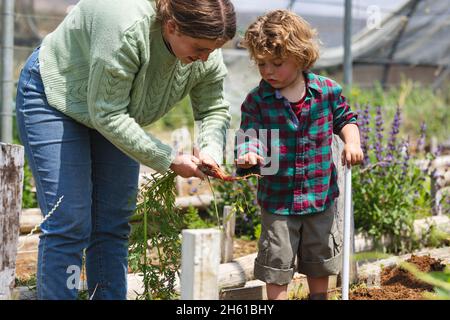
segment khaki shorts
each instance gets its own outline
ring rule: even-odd
[[[279,215],[269,213],[262,208],[261,213],[261,236],[258,243],[258,253],[255,263],[254,274],[256,279],[269,283],[284,285],[289,283],[293,277],[296,259],[297,257],[297,272],[312,277],[321,277],[338,274],[341,267],[341,236],[336,224],[333,202],[328,209],[322,212],[303,216],[297,215]]]

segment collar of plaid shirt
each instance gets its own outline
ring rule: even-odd
[[[305,77],[305,82],[308,92],[308,94],[312,94],[311,90],[315,91],[319,94],[321,94],[322,90],[320,86],[320,82],[317,75],[309,71],[305,71],[304,73]],[[281,95],[280,90],[273,88],[270,84],[263,80],[261,80],[260,85],[262,97],[264,98],[268,97],[272,95],[275,95],[277,99],[280,99],[285,98]]]
[[[270,161],[261,171],[263,175],[258,184],[258,202],[266,211],[278,214],[305,214],[321,212],[327,209],[339,194],[336,169],[332,159],[332,150],[331,146],[333,133],[338,134],[344,125],[351,123],[356,123],[356,114],[352,111],[341,94],[342,88],[331,79],[306,71],[305,76],[307,88],[307,92],[304,105],[298,117],[294,114],[288,100],[283,97],[279,91],[263,80],[258,87],[251,91],[242,105],[241,128],[245,135],[246,130],[252,129],[256,130],[258,134],[260,129],[268,129],[267,142],[258,135],[259,139],[240,139],[236,141],[246,141],[241,144],[236,144],[236,157],[252,151],[264,156]],[[270,171],[274,174],[263,174]],[[277,170],[264,170],[270,168]]]

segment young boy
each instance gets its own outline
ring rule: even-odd
[[[258,18],[247,30],[243,44],[249,51],[251,58],[257,63],[262,79],[258,87],[251,91],[242,105],[241,131],[237,134],[236,155],[238,169],[248,169],[257,165],[264,166],[265,150],[276,147],[279,158],[279,169],[274,175],[263,175],[258,186],[258,203],[261,208],[261,218],[262,230],[258,245],[259,249],[254,268],[255,277],[267,283],[267,299],[287,299],[287,285],[292,279],[297,256],[297,271],[307,276],[311,299],[327,299],[328,276],[339,272],[341,241],[334,219],[333,200],[339,195],[336,170],[332,160],[332,134],[339,134],[345,145],[341,162],[349,166],[360,163],[363,157],[356,120],[357,116],[350,108],[341,94],[342,88],[334,81],[309,71],[318,57],[318,48],[314,38],[315,32],[306,21],[289,11],[277,10]],[[261,128],[269,131],[278,130],[278,139],[269,133],[269,141],[263,145],[261,137],[245,133],[252,131],[258,133]]]

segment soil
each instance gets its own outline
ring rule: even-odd
[[[433,286],[416,279],[411,273],[396,266],[384,268],[381,273],[381,286],[378,288],[369,288],[361,286],[353,290],[349,294],[349,300],[423,300],[423,292],[433,292]],[[419,270],[423,272],[442,271],[445,267],[445,265],[441,263],[441,260],[437,260],[429,256],[419,256],[413,255],[406,261],[415,265]]]
[[[252,254],[257,252],[257,240],[247,240],[239,238],[234,238],[233,241],[233,257],[234,259],[248,255]]]

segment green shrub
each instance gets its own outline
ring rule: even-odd
[[[22,208],[34,208],[38,207],[37,199],[36,194],[33,189],[33,177],[28,162],[25,157],[24,170],[24,177],[22,195]],[[20,140],[18,132],[17,124],[15,116],[13,118],[13,143],[19,145],[23,145]]]
[[[24,180],[23,185],[22,204],[22,208],[34,208],[38,207],[37,198],[36,199],[36,194],[33,190],[32,179],[33,179],[32,174],[27,161],[25,161],[24,168]]]
[[[365,156],[364,162],[362,166],[354,168],[352,178],[355,228],[373,238],[377,247],[386,251],[397,253],[409,251],[419,246],[420,239],[415,235],[413,223],[416,218],[431,215],[431,205],[429,169],[421,170],[411,158],[408,138],[400,140],[398,137],[402,115],[399,108],[396,113],[388,137],[384,135],[383,120],[380,107],[376,107],[376,115],[374,123],[370,121],[370,109],[368,105],[360,115],[359,122],[362,146]],[[381,239],[386,236],[391,242],[387,248],[381,248]],[[417,142],[419,146],[423,144],[425,126],[422,126],[422,141]],[[432,155],[428,154],[427,157],[431,159]]]

